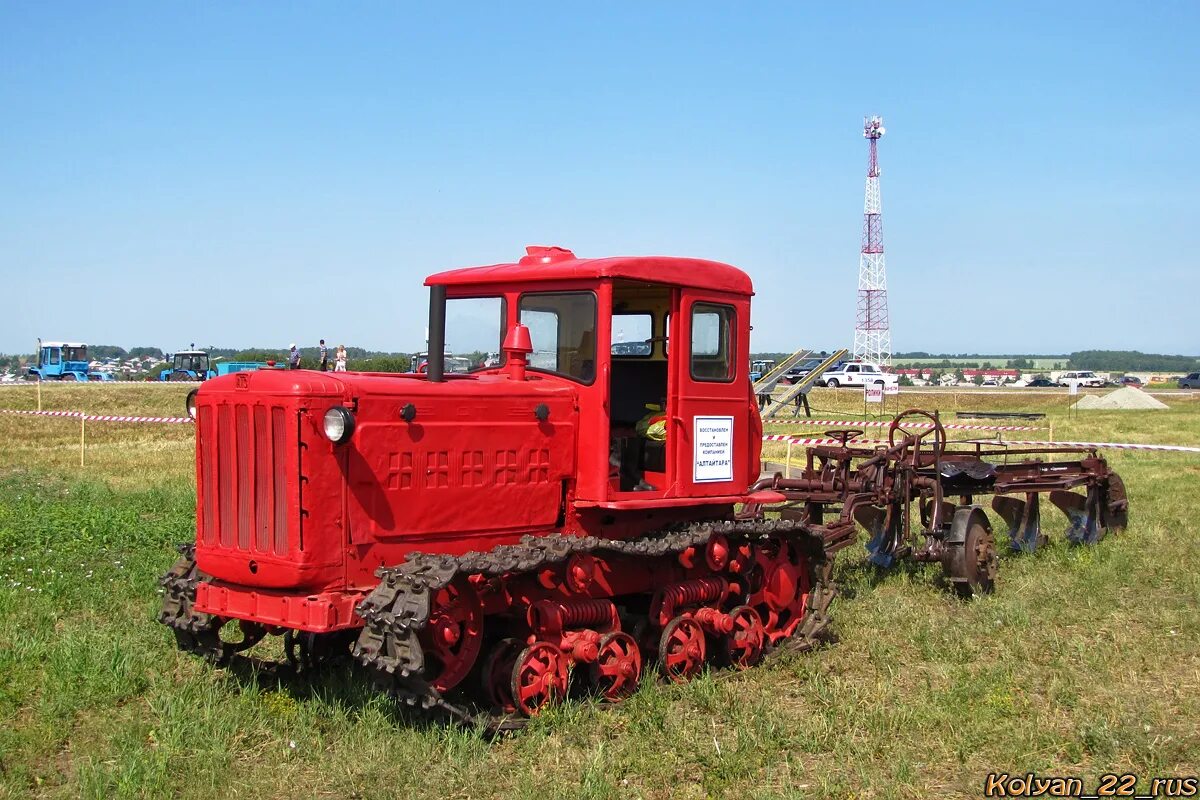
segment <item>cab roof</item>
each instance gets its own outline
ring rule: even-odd
[[[41,347],[70,347],[75,348],[88,346],[85,343],[79,342],[47,341],[41,341]]]
[[[538,282],[616,278],[653,283],[692,287],[746,295],[754,294],[752,283],[746,272],[727,264],[701,259],[658,256],[628,256],[588,259],[576,257],[572,251],[558,247],[530,246],[518,262],[451,270],[429,275],[424,284],[428,286],[463,286],[487,284],[528,284]]]

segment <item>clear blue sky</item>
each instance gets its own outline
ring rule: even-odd
[[[0,352],[29,352],[37,336],[124,345],[280,346],[326,340],[388,351],[422,346],[428,272],[515,259],[527,243],[561,244],[582,255],[661,254],[712,257],[744,268],[756,282],[754,349],[832,348],[852,341],[866,148],[860,132],[863,114],[883,114],[889,132],[879,147],[894,347],[898,351],[1058,352],[1101,347],[1200,354],[1194,136],[1200,128],[1200,3],[861,4],[563,3],[21,3],[0,4]]]

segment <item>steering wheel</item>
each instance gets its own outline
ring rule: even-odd
[[[862,429],[833,429],[825,431],[825,435],[829,438],[837,440],[842,446],[846,446],[847,442],[863,433]]]
[[[915,443],[918,447],[923,440],[931,434],[935,435],[931,448],[935,456],[940,458],[945,451],[946,441],[946,433],[944,428],[937,417],[930,412],[915,408],[906,410],[894,418],[889,427],[889,446],[893,449],[910,437],[916,437]],[[933,423],[933,427],[929,428],[912,426],[911,423],[921,416]],[[905,420],[909,420],[910,428],[906,428],[904,424]]]

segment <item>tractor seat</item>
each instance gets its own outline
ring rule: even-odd
[[[942,461],[938,477],[943,489],[952,491],[967,490],[987,490],[993,488],[996,478],[996,467],[992,464],[979,460],[967,461]]]

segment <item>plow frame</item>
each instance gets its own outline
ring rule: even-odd
[[[1008,525],[1008,542],[1014,551],[1031,553],[1047,542],[1040,520],[1042,494],[1068,517],[1067,539],[1073,544],[1095,544],[1110,531],[1126,528],[1128,503],[1123,482],[1094,447],[1030,446],[1011,447],[998,440],[948,441],[938,413],[909,408],[891,421],[887,445],[856,445],[854,439],[863,431],[850,427],[826,432],[838,444],[808,446],[802,475],[788,478],[779,472],[756,483],[755,489],[772,489],[787,499],[778,505],[747,509],[747,513],[778,512],[783,519],[801,521],[824,538],[830,552],[842,549],[857,541],[859,527],[866,531],[869,560],[880,567],[890,567],[903,559],[941,563],[946,576],[961,596],[991,591],[998,562],[992,526],[977,497],[992,495],[992,507]],[[915,430],[904,424],[920,417],[933,422]],[[1050,456],[1069,457],[1050,461]]]

